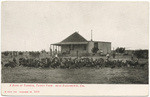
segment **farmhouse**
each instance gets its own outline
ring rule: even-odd
[[[66,54],[69,55],[84,55],[96,53],[99,54],[106,55],[106,54],[111,52],[111,42],[94,41],[91,38],[91,41],[86,40],[85,38],[81,36],[78,32],[76,32],[72,34],[62,41],[58,43],[51,44],[50,49],[50,51],[54,52],[59,52],[66,55]],[[93,52],[93,50],[94,48],[96,52]],[[52,47],[53,45],[53,51],[52,50],[51,46]]]

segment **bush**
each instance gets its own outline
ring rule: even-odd
[[[29,52],[29,53],[32,57],[36,57],[35,58],[40,56],[40,52]]]
[[[2,53],[6,56],[8,56],[9,53],[8,52],[4,52]]]
[[[148,50],[136,50],[135,52],[134,50],[134,55],[139,59],[140,58],[144,58],[148,59]]]
[[[118,49],[117,47],[115,51],[118,53],[124,53],[125,52],[125,48],[121,47],[118,47]]]
[[[19,55],[23,55],[23,52],[19,52]]]
[[[41,53],[46,53],[46,51],[44,50],[42,50]]]
[[[99,49],[95,47],[91,49],[93,50],[92,51],[94,54],[97,53],[97,52]]]

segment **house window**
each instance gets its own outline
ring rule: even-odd
[[[74,45],[69,45],[69,50],[74,50]]]
[[[71,50],[71,45],[69,45],[69,50]]]
[[[84,50],[86,50],[86,45],[84,45]]]
[[[72,45],[72,50],[74,50],[74,45]]]
[[[97,48],[98,48],[98,42],[94,42],[94,47]]]

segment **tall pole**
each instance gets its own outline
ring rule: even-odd
[[[57,50],[58,46],[56,44],[56,54],[58,54],[58,48]]]
[[[50,49],[49,47],[50,53],[50,57],[51,55],[51,43],[50,45]]]
[[[62,55],[62,45],[60,45],[60,52]]]
[[[58,46],[58,53],[60,53],[60,46]]]
[[[92,33],[92,29],[91,32],[91,41],[93,41]]]
[[[60,52],[59,47],[58,45],[58,54]]]
[[[52,52],[51,45],[50,46],[50,58],[52,56]]]
[[[54,57],[54,50],[55,52],[54,48],[54,44],[53,47],[53,51],[52,49],[53,55]]]

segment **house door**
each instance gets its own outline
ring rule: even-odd
[[[98,48],[98,42],[94,42],[94,48]]]

